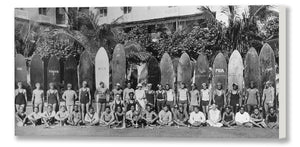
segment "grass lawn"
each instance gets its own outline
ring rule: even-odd
[[[100,127],[77,127],[69,126],[61,127],[57,126],[52,128],[45,128],[42,126],[35,127],[29,126],[24,127],[15,127],[15,135],[20,136],[49,136],[47,135],[54,136],[88,136],[111,137],[182,137],[205,138],[278,138],[279,133],[277,128],[277,130],[254,128],[236,128],[232,129],[207,127],[203,128],[181,128],[171,127],[157,128],[149,129],[151,128],[143,129],[128,128],[124,129],[112,129]]]

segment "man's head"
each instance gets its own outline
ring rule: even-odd
[[[199,107],[198,106],[194,106],[194,110],[197,114],[199,111]]]
[[[83,87],[87,87],[87,81],[83,81],[82,84]]]
[[[257,108],[254,108],[254,114],[257,114],[255,115],[259,114],[260,110],[259,112],[259,108],[255,107]]]
[[[24,111],[24,106],[21,105],[18,110],[19,113],[23,113]]]
[[[40,83],[38,81],[35,85],[37,89],[40,89]]]
[[[152,88],[152,84],[151,83],[147,84],[148,91],[149,90],[153,89]]]
[[[214,104],[212,104],[211,108],[212,110],[216,110],[217,108],[218,107]]]
[[[272,114],[276,113],[275,112],[273,107],[270,107],[269,109],[269,113]]]
[[[22,82],[18,82],[17,84],[18,88],[22,88]]]
[[[166,84],[165,87],[166,90],[169,90],[170,88],[169,84]]]
[[[47,108],[47,112],[52,112],[53,110],[53,109],[52,105],[48,105]]]
[[[229,106],[227,106],[225,110],[228,114],[229,113],[231,112],[231,107]]]
[[[191,86],[193,90],[196,89],[196,84],[194,83],[192,83]]]
[[[79,109],[78,105],[74,105],[74,111],[78,112],[79,110]]]
[[[141,90],[142,88],[142,84],[140,82],[137,86],[137,88]]]
[[[34,107],[34,112],[37,113],[39,112],[39,108],[38,107]]]
[[[131,105],[130,109],[131,111],[135,111],[135,106],[133,105]]]
[[[89,108],[89,113],[93,114],[94,112],[94,108],[92,107]]]
[[[245,108],[242,106],[241,105],[239,113],[240,112],[242,115],[245,111]]]
[[[129,95],[130,99],[134,99],[134,92],[130,92]]]
[[[104,88],[104,82],[101,81],[99,84],[101,88]]]
[[[164,104],[163,109],[166,113],[168,111],[168,107],[169,106],[165,105]]]
[[[54,83],[52,81],[49,85],[50,89],[54,89]]]
[[[254,88],[254,81],[250,81],[250,88]]]
[[[149,113],[151,110],[151,106],[150,105],[146,105],[146,109]]]
[[[127,84],[127,88],[131,88],[131,83],[129,81]]]
[[[116,83],[116,89],[120,89],[121,87],[120,83]]]
[[[238,85],[235,83],[234,82],[232,86],[234,90],[238,90]]]
[[[72,89],[72,84],[68,83],[67,85],[67,89],[70,90]]]
[[[65,112],[66,110],[66,108],[63,104],[60,108],[62,112]]]
[[[108,106],[105,107],[105,112],[108,113],[110,113],[110,107]]]
[[[117,106],[117,112],[120,112],[118,113],[122,112],[122,107],[121,106]]]
[[[115,96],[116,100],[120,100],[120,94],[116,94]]]
[[[222,83],[218,82],[220,83],[217,83],[217,89],[221,90],[222,88]]]
[[[180,86],[182,89],[185,88],[185,83],[182,82]]]
[[[162,85],[158,84],[157,86],[159,90],[162,90]]]
[[[202,83],[202,85],[203,89],[207,89],[207,84],[206,83]]]

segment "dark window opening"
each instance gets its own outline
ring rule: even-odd
[[[133,7],[123,7],[120,9],[122,9],[124,14],[127,14],[131,12],[132,8]]]
[[[38,11],[39,14],[42,15],[47,15],[47,8],[39,8]]]

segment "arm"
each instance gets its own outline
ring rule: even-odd
[[[46,95],[47,103],[49,103],[49,91],[47,91]]]
[[[228,104],[230,104],[231,98],[231,91],[229,91],[227,97]],[[225,103],[224,102],[224,104],[225,104]]]
[[[258,106],[261,106],[260,97],[259,91],[257,89],[256,94],[256,98]]]
[[[223,89],[224,95],[224,105],[226,106],[227,105],[226,96],[225,97],[226,94],[224,90]]]
[[[35,90],[33,90],[32,95],[32,104],[34,107],[35,95]]]
[[[241,92],[239,91],[238,90],[239,94],[239,103],[241,107],[242,105],[242,98],[243,100]]]
[[[67,91],[65,91],[62,96],[62,98],[65,102],[66,100],[66,93],[65,92]]]
[[[91,104],[91,95],[90,88],[88,88],[89,101],[89,104]]]
[[[74,90],[74,101],[76,101],[78,97],[76,92]]]
[[[153,112],[152,115],[155,117],[152,119],[152,123],[156,120],[158,119],[158,115],[157,114]]]
[[[243,103],[247,104],[248,99],[249,95],[249,92],[247,88],[246,93],[245,102]]]
[[[24,94],[26,102],[26,105],[28,100],[27,97],[27,93],[25,89],[24,90]]]
[[[79,95],[78,96],[80,102],[81,96],[81,89],[79,89]]]
[[[60,100],[58,91],[56,89],[56,94],[58,105],[60,104]]]

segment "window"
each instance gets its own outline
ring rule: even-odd
[[[131,12],[132,8],[133,7],[122,7],[121,9],[123,12],[123,14],[127,14]]]
[[[42,15],[47,15],[47,8],[39,8],[38,11],[39,14]]]
[[[97,8],[99,9],[100,17],[104,17],[107,16],[107,7],[99,7],[101,8]]]
[[[56,8],[56,23],[59,24],[65,24],[65,14],[63,8]]]

